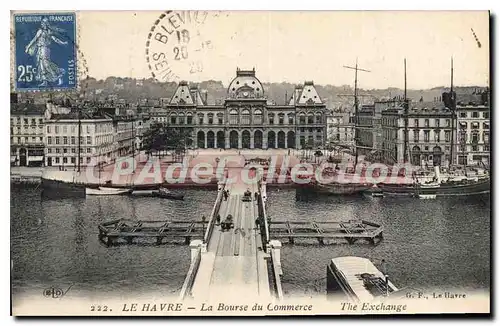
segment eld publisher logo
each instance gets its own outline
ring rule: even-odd
[[[52,287],[44,289],[43,293],[44,297],[49,298],[53,298],[53,299],[57,298],[61,298],[67,294],[71,287],[71,286],[65,291],[64,291],[60,288]]]

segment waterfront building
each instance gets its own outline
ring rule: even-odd
[[[152,121],[163,123],[175,127],[192,129],[192,136],[187,143],[188,147],[202,148],[319,148],[323,146],[326,136],[326,107],[316,90],[311,80],[297,87],[286,105],[277,105],[266,99],[263,85],[256,76],[255,70],[243,70],[237,69],[236,76],[229,84],[226,98],[214,105],[207,103],[206,97],[202,97],[198,88],[184,81],[180,82],[169,103],[161,108],[154,108],[151,112]]]
[[[489,93],[486,91],[479,94],[463,95],[458,95],[456,104],[458,126],[457,131],[456,154],[458,165],[470,165],[489,164],[490,156],[490,112]]]
[[[354,117],[348,112],[340,112],[330,111],[327,117],[327,135],[328,143],[333,146],[338,146],[352,148],[354,145]]]
[[[408,119],[407,150],[408,159],[413,165],[427,166],[448,166],[450,163],[452,130],[452,111],[441,102],[413,102],[409,101]],[[404,162],[404,133],[405,129],[404,106],[404,102],[399,100],[385,102],[386,107],[381,113],[382,118],[381,122],[382,130],[382,158],[384,163],[391,164]]]
[[[62,168],[69,167],[73,168],[77,166],[78,150],[80,150],[80,161],[81,167],[90,163],[93,156],[100,162],[110,163],[116,158],[115,141],[115,130],[113,118],[99,110],[93,111],[85,111],[78,114],[78,110],[74,109],[68,109],[64,112],[53,113],[48,109],[46,113],[45,126],[46,160],[45,162],[46,166],[61,166]],[[79,124],[81,127],[79,134],[78,128]],[[80,142],[77,140],[80,133]]]
[[[135,148],[137,125],[137,118],[134,116],[113,116],[114,140],[114,150],[115,157],[123,157],[129,155],[131,155]]]
[[[10,132],[11,138],[11,165],[18,166],[43,166],[44,160],[44,119],[45,105],[35,104],[30,102],[24,103],[17,103],[17,96],[14,96],[11,106]]]

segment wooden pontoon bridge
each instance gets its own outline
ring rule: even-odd
[[[119,219],[99,224],[99,240],[108,246],[123,244],[133,244],[135,239],[143,238],[142,240],[154,239],[153,244],[160,245],[164,243],[173,242],[183,240],[187,245],[191,240],[198,239],[202,239],[205,231],[207,227],[208,221],[160,221],[156,220],[148,221],[136,221],[125,219]]]
[[[294,244],[296,239],[316,239],[321,244],[325,244],[325,240],[331,240],[342,239],[346,240],[349,244],[353,244],[359,240],[364,240],[374,245],[379,243],[383,238],[383,226],[379,225],[375,223],[363,220],[352,220],[346,222],[330,221],[326,222],[288,221],[270,221],[270,237],[278,240],[287,239],[289,243]]]

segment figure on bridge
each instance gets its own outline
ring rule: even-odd
[[[221,229],[223,232],[228,230],[234,227],[233,218],[231,214],[229,214],[226,218],[221,224]]]
[[[244,193],[244,195],[242,199],[242,201],[247,202],[248,202],[252,201],[252,194],[250,190],[248,188]]]

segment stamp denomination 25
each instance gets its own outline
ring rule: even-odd
[[[203,72],[203,59],[209,50],[213,50],[213,44],[210,40],[204,39],[200,33],[200,28],[209,16],[209,12],[205,11],[168,11],[159,17],[151,28],[148,37],[146,45],[146,58],[149,69],[153,77],[162,82],[169,81],[175,81],[179,79],[188,77]]]
[[[25,13],[23,14],[14,14],[15,44],[15,85],[17,91],[30,90],[36,90],[41,91],[75,89],[77,84],[76,25],[76,17],[74,13],[43,13],[37,14]]]

